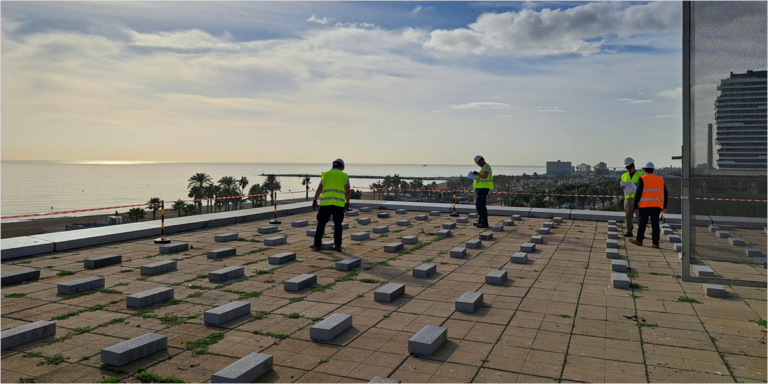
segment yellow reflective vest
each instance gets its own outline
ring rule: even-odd
[[[335,170],[332,170],[322,173],[321,177],[323,189],[320,199],[319,206],[328,206],[330,205],[344,207],[346,203],[346,198],[345,187],[348,180],[348,175],[341,171]]]
[[[640,179],[643,175],[643,173],[639,171],[636,171],[630,179],[630,177],[629,172],[625,172],[621,177],[621,182],[631,182],[635,183],[636,186]],[[625,195],[625,199],[634,199],[635,195],[634,193],[630,193]]]
[[[494,189],[493,180],[492,168],[489,164],[485,164],[479,173],[482,173],[487,170],[488,174],[487,178],[483,179],[480,178],[479,175],[475,177],[475,179],[473,182],[473,189],[486,188],[492,190]]]

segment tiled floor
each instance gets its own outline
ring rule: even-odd
[[[619,254],[628,261],[634,290],[611,289],[610,260],[605,258],[606,222],[566,220],[555,227],[524,265],[512,264],[508,258],[540,228],[546,219],[526,218],[485,241],[480,249],[468,249],[465,259],[450,258],[447,252],[482,233],[470,224],[459,224],[448,239],[435,238],[442,223],[454,221],[446,215],[416,222],[417,211],[378,220],[375,211],[349,218],[342,253],[309,251],[308,227],[291,228],[291,220],[314,220],[313,213],[284,217],[278,235],[288,235],[288,244],[265,248],[261,241],[276,234],[259,235],[257,230],[266,220],[172,235],[173,242],[187,242],[193,247],[183,254],[161,255],[149,238],[2,263],[3,273],[27,267],[41,268],[43,280],[2,288],[2,329],[7,329],[37,320],[56,320],[56,339],[35,342],[2,352],[2,382],[91,382],[108,379],[137,383],[151,374],[194,382],[207,382],[212,374],[253,351],[274,355],[274,369],[258,380],[268,382],[367,382],[376,375],[408,382],[766,382],[766,345],[758,342],[764,328],[757,321],[766,318],[766,289],[728,287],[729,298],[706,298],[700,284],[684,283],[674,277],[680,267],[673,244],[662,240],[660,249],[637,247],[619,238]],[[168,349],[119,368],[100,364],[100,349],[149,332],[168,335]],[[408,339],[428,323],[448,328],[448,340],[431,358],[408,354]],[[168,284],[174,286],[176,301],[144,311],[125,308],[125,295]],[[327,344],[309,339],[309,326],[334,313],[352,314],[354,326]],[[236,299],[252,302],[252,317],[241,317],[219,327],[203,325],[202,312]],[[93,275],[105,276],[107,291],[67,297],[56,293],[56,284]],[[723,275],[765,279],[765,270],[748,265],[712,262],[711,267]],[[245,266],[246,277],[220,286],[208,282],[207,273],[228,266]],[[484,305],[477,313],[454,312],[454,301],[466,291],[484,292]],[[406,294],[391,303],[375,303],[372,292],[389,281],[406,284]],[[318,274],[318,286],[298,292],[284,292],[281,282],[302,273]],[[82,259],[110,253],[123,254],[123,265],[85,271]],[[158,276],[142,278],[139,266],[167,259],[178,259],[178,270]],[[383,246],[409,234],[419,236],[420,245],[406,245],[403,254],[384,253]],[[350,241],[350,234],[389,224],[391,232],[360,242]],[[350,274],[333,269],[335,261],[349,256],[362,257],[363,265]],[[277,267],[267,264],[267,256],[287,251],[297,252],[297,261]],[[205,258],[207,250],[234,245],[239,255],[216,261]],[[487,285],[484,276],[492,269],[506,269],[509,279],[504,286]],[[411,277],[411,269],[425,262],[436,264],[438,273],[427,279]],[[224,336],[198,353],[188,344],[218,333]],[[214,242],[214,234],[237,232],[242,240],[224,244]],[[410,227],[397,227],[396,220],[411,218]],[[371,225],[358,225],[356,218],[371,217]],[[492,225],[501,223],[507,217],[491,217]],[[757,238],[745,230],[741,230],[743,238]],[[65,359],[57,364],[51,358],[60,354]],[[698,302],[678,302],[684,296]],[[58,276],[64,270],[75,274]]]

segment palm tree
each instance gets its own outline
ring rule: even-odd
[[[146,212],[144,209],[140,208],[136,207],[138,208],[133,208],[128,211],[128,216],[130,221],[138,222],[138,221],[143,219],[145,216]]]
[[[272,201],[274,202],[276,194],[276,191],[281,191],[281,184],[279,178],[272,174],[266,175],[266,180],[263,184],[262,188],[270,192],[272,196]]]
[[[196,212],[196,206],[193,204],[184,204],[183,208],[182,209],[184,213],[185,216],[190,216],[195,214]]]
[[[220,192],[221,197],[229,197],[233,196],[237,186],[238,180],[233,176],[224,176],[218,180],[218,185],[222,187],[221,194]],[[226,205],[228,211],[229,209],[229,205],[232,199],[226,199]]]
[[[149,204],[149,207],[145,208],[148,210],[152,210],[153,218],[155,221],[156,213],[161,207],[161,200],[157,197],[153,197],[148,200],[147,204]]]
[[[173,203],[172,210],[176,211],[179,217],[180,217],[185,205],[184,201],[179,198],[178,200]]]
[[[244,195],[245,193],[246,188],[249,184],[247,177],[243,176],[242,176],[240,180],[237,181],[238,186],[239,184],[240,190],[240,195]],[[236,199],[240,202],[241,202],[245,199],[240,198]]]
[[[534,172],[533,174],[534,180],[534,184],[537,185],[538,185],[538,178],[539,176],[537,172]]]
[[[212,184],[209,184],[204,187],[204,196],[207,200],[206,208],[206,212],[210,212],[211,199],[215,198],[216,196],[216,188],[218,187]]]
[[[205,188],[197,185],[196,185],[191,188],[190,189],[188,196],[189,197],[195,200],[195,204],[199,205],[199,210],[201,213],[202,209],[202,198],[204,197],[205,193]]]
[[[308,201],[308,193],[310,186],[311,180],[309,176],[305,176],[302,181],[302,185],[305,186],[306,190],[306,201]]]
[[[250,195],[261,195],[263,192],[263,188],[259,184],[256,184],[252,185],[248,193]],[[251,200],[252,204],[252,208],[256,208],[258,206],[262,206],[261,202],[262,196],[251,196],[247,199]]]
[[[202,188],[206,185],[212,183],[212,177],[205,173],[197,173],[188,179],[188,189],[190,189],[194,186],[198,186]]]

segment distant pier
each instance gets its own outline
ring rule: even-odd
[[[417,179],[426,180],[447,180],[460,177],[462,176],[440,177],[418,177],[398,176],[402,180],[413,180]],[[322,176],[318,174],[274,174],[274,176],[281,177],[313,177],[318,178]],[[386,176],[362,175],[349,175],[349,178],[362,179],[384,179]],[[268,174],[261,173],[261,176],[268,176]]]

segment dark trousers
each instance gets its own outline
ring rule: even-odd
[[[476,209],[478,213],[480,221],[478,222],[482,225],[488,225],[488,220],[487,201],[487,197],[491,189],[485,188],[479,188],[475,189],[475,193]]]
[[[639,215],[639,223],[636,240],[643,243],[644,236],[649,219],[650,217],[652,232],[652,244],[658,245],[660,237],[660,220],[661,208],[655,207],[638,209]]]
[[[333,218],[334,226],[334,242],[336,247],[340,247],[342,243],[342,224],[344,219],[345,213],[344,207],[330,205],[326,206],[321,206],[318,211],[317,218],[318,222],[314,240],[314,245],[319,248],[321,245],[324,234],[325,227],[331,218]]]

